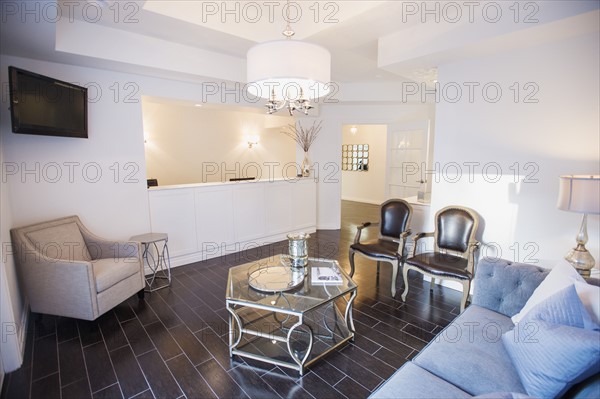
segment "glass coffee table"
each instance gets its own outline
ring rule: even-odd
[[[308,366],[333,350],[354,339],[354,328],[352,316],[352,306],[357,293],[357,286],[335,260],[310,258],[305,268],[292,268],[287,255],[277,255],[229,269],[226,296],[226,307],[229,314],[229,357],[237,355],[296,370],[302,375]]]

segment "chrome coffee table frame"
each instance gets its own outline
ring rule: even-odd
[[[305,280],[303,285],[294,290],[272,293],[260,292],[250,287],[243,277],[253,270],[257,264],[263,263],[265,267],[280,264],[280,255],[230,269],[226,297],[226,308],[229,314],[229,357],[236,355],[296,370],[303,375],[307,367],[327,354],[349,341],[353,341],[355,332],[352,315],[353,302],[357,294],[357,286],[335,260],[309,258]],[[342,282],[336,285],[311,283],[311,267],[316,266],[336,267],[341,271]],[[298,342],[302,343],[301,351],[294,348],[294,337],[302,336]],[[268,331],[262,331],[258,327],[268,326]],[[327,333],[318,333],[322,327]],[[343,307],[343,315],[339,308]]]

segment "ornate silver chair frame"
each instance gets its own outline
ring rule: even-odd
[[[469,294],[471,283],[475,273],[475,253],[481,244],[475,238],[479,225],[479,217],[475,211],[467,207],[455,206],[448,206],[438,211],[435,216],[435,223],[436,227],[434,232],[415,234],[414,243],[411,256],[405,260],[403,268],[403,276],[405,287],[401,300],[405,301],[409,290],[408,275],[409,270],[414,270],[431,278],[430,289],[432,291],[436,279],[457,281],[463,285],[463,295],[461,300],[460,311],[464,311]],[[434,252],[417,253],[419,240],[428,237],[434,237]]]
[[[380,222],[373,223],[368,221],[357,227],[357,231],[354,241],[349,250],[349,259],[351,268],[350,277],[354,275],[355,269],[354,254],[357,252],[361,255],[369,259],[377,261],[377,277],[379,277],[380,261],[389,262],[392,266],[391,293],[393,297],[396,295],[396,283],[398,268],[404,263],[405,255],[406,241],[411,232],[409,227],[412,217],[413,210],[411,205],[403,199],[392,199],[385,202],[381,205],[381,217]],[[376,227],[380,227],[378,239],[362,243],[360,242],[362,230],[369,227]]]

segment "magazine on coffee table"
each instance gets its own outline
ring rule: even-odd
[[[341,274],[338,268],[334,266],[330,267],[326,266],[319,267],[311,267],[311,284],[320,284],[335,285],[342,284],[343,282]]]

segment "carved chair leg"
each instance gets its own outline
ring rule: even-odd
[[[380,261],[377,261],[377,277],[379,277],[380,271]]]
[[[469,296],[470,286],[470,280],[467,280],[462,282],[463,288],[463,295],[461,301],[460,312],[462,313],[465,309],[467,300]]]
[[[349,275],[351,278],[354,274],[355,270],[354,257],[355,251],[351,248],[350,247],[349,254],[349,260],[351,269]]]
[[[409,267],[405,264],[402,271],[405,288],[403,293],[401,297],[402,299],[402,301],[406,301],[406,299],[409,289],[408,279],[408,275]]]
[[[393,298],[396,294],[396,282],[398,270],[398,262],[397,260],[395,261],[391,261],[392,267],[391,292]],[[379,261],[378,263],[378,268],[379,266]]]

